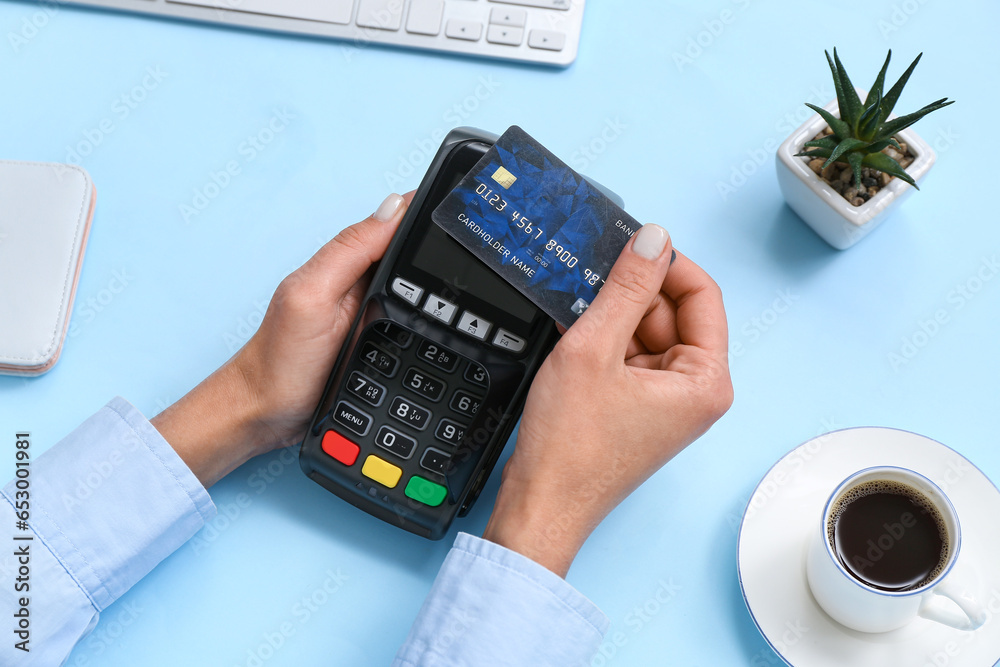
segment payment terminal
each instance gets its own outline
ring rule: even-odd
[[[300,452],[301,467],[310,478],[367,513],[426,538],[441,539],[455,517],[466,515],[482,489],[520,415],[531,380],[558,337],[555,322],[432,221],[431,212],[490,148],[497,136],[462,127],[446,136],[374,275],[352,329],[334,367]]]

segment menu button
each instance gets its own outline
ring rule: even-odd
[[[372,418],[349,403],[340,400],[334,412],[334,420],[343,426],[360,436],[366,435],[372,423]]]

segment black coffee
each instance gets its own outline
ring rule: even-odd
[[[951,550],[943,517],[930,500],[919,491],[903,483],[885,480],[875,480],[862,483],[843,494],[832,509],[827,527],[831,545],[844,567],[859,581],[875,588],[887,591],[905,591],[918,588],[934,580],[943,570],[949,559]]]

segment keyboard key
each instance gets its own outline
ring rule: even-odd
[[[447,495],[447,489],[443,486],[430,481],[418,476],[413,476],[409,481],[405,488],[404,493],[407,497],[432,507],[439,506],[444,500]]]
[[[442,419],[439,423],[435,431],[435,437],[440,440],[454,446],[458,446],[465,434],[465,426],[454,421],[446,419]]]
[[[490,24],[517,27],[525,27],[527,16],[527,12],[522,9],[496,7],[491,10],[490,17]]]
[[[445,452],[432,448],[428,448],[423,455],[420,462],[421,467],[442,476],[446,474],[448,468],[451,460],[451,456]]]
[[[392,342],[401,348],[407,348],[412,341],[413,335],[411,332],[389,320],[383,320],[376,323],[373,328]]]
[[[446,36],[449,38],[470,41],[478,41],[482,34],[482,23],[478,22],[458,19],[451,19],[447,22],[446,31]]]
[[[571,0],[489,0],[492,2],[515,5],[560,10],[569,10],[571,7]]]
[[[420,343],[417,353],[419,358],[449,373],[453,371],[458,361],[458,355],[455,353],[434,343],[425,340]]]
[[[391,31],[397,31],[401,27],[404,4],[403,0],[361,0],[356,21],[358,26]]]
[[[353,465],[356,461],[360,451],[360,447],[338,433],[332,430],[326,432],[323,437],[321,445],[322,450],[327,454],[344,465],[349,466]]]
[[[408,14],[406,28],[407,32],[434,36],[440,33],[444,9],[444,0],[412,0]]]
[[[464,376],[466,380],[475,384],[485,387],[488,383],[488,376],[485,368],[474,362],[470,362],[466,369]]]
[[[355,0],[283,0],[276,2],[269,0],[169,0],[174,3],[216,8],[218,9],[318,21],[329,23],[348,25]]]
[[[346,401],[340,401],[337,405],[334,411],[334,420],[355,433],[360,436],[366,435],[372,423],[372,418],[368,415]]]
[[[503,329],[499,329],[493,341],[493,345],[499,347],[506,349],[511,352],[517,353],[522,351],[526,345],[526,340]]]
[[[454,318],[458,306],[434,294],[430,294],[424,304],[423,311],[449,326]]]
[[[487,41],[491,43],[515,46],[520,45],[523,40],[524,29],[520,28],[498,25],[490,25],[487,32]]]
[[[400,396],[398,396],[393,399],[389,409],[389,414],[396,419],[418,430],[424,429],[431,415],[430,411],[411,402]]]
[[[439,400],[446,386],[444,382],[415,367],[411,367],[406,373],[403,383],[404,387],[419,394],[423,397],[435,402]]]
[[[404,299],[412,305],[417,307],[424,292],[423,288],[401,278],[396,277],[391,286],[393,292]]]
[[[484,341],[492,325],[492,323],[468,311],[464,311],[456,328],[463,333],[467,334],[480,340]]]
[[[375,444],[403,459],[409,459],[417,445],[416,440],[388,426],[382,426],[379,430],[375,438]]]
[[[375,455],[369,455],[364,464],[362,470],[363,475],[389,488],[394,488],[397,484],[402,475],[402,469]]]
[[[481,399],[463,391],[460,390],[455,392],[450,403],[451,409],[469,417],[474,417],[481,405]]]
[[[375,345],[374,343],[367,341],[362,346],[360,355],[362,360],[367,364],[387,377],[393,377],[396,373],[399,364],[399,360]]]
[[[383,386],[375,382],[359,371],[353,371],[349,379],[347,388],[349,392],[374,407],[380,406],[384,398],[386,390]]]
[[[528,43],[529,47],[539,49],[554,51],[561,51],[565,45],[566,35],[560,32],[544,30],[532,30],[529,34]]]

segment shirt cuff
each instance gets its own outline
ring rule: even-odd
[[[608,618],[590,601],[557,575],[526,557],[496,544],[461,532],[446,559],[404,645],[397,654],[396,665],[418,667],[459,664],[478,665],[588,665],[598,649],[609,626]]]
[[[118,396],[31,464],[32,529],[100,612],[104,610],[215,516],[216,510],[206,490],[155,428],[128,402]],[[13,498],[13,482],[2,490],[7,499]]]

